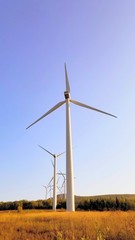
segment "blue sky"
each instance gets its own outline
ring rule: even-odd
[[[0,98],[1,108],[0,133],[1,137],[0,144],[0,201],[8,201],[24,199],[44,199],[44,190],[42,186],[47,184],[53,175],[53,169],[50,156],[36,145],[39,144],[53,153],[59,153],[65,151],[65,105],[26,131],[26,127],[46,112],[58,102],[64,100],[65,83],[64,66],[66,61],[71,91],[71,98],[119,116],[117,119],[76,106],[72,104],[71,109],[73,144],[73,154],[76,195],[93,195],[119,193],[135,193],[135,176],[134,172],[135,166],[135,88],[135,0],[123,0],[69,1],[26,0],[20,1],[16,0],[8,1],[0,0]],[[65,155],[58,159],[58,170],[65,172]]]

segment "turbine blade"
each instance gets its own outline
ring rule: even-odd
[[[47,186],[49,186],[53,179],[53,177],[52,177]]]
[[[64,180],[61,186],[61,189],[64,185]]]
[[[74,100],[72,100],[70,99],[71,102],[79,106],[87,108],[101,113],[111,116],[117,118],[117,116],[111,114],[101,110],[95,108],[87,105]]]
[[[67,90],[70,94],[70,87],[68,77],[66,65],[66,62],[65,64],[65,71],[66,85],[66,92]]]
[[[61,173],[57,173],[57,175],[63,175]]]
[[[67,153],[65,151],[61,153],[56,156],[58,157],[64,154],[65,153]]]
[[[60,174],[64,176],[65,174],[66,176],[66,173],[62,173],[59,169]]]
[[[45,117],[49,114],[54,111],[65,103],[67,101],[62,101],[57,104],[47,112],[34,122],[25,129],[28,129],[29,128],[36,123]]]
[[[54,164],[52,160],[51,161],[53,168],[54,166]]]
[[[39,145],[38,146],[47,152],[54,157],[54,154],[53,154],[46,149]]]
[[[59,181],[59,177],[57,180],[57,185]]]

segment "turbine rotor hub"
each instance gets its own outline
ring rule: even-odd
[[[66,99],[70,98],[70,94],[69,91],[65,91],[64,93],[65,99]]]

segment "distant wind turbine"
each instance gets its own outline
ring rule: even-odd
[[[57,174],[62,176],[63,178],[63,182],[61,188],[65,187],[64,188],[64,195],[63,196],[65,200],[66,198],[66,174],[61,172],[61,171],[58,173]]]
[[[42,185],[45,189],[45,201],[47,198],[47,192],[48,186]]]
[[[73,167],[72,148],[72,136],[71,129],[70,110],[70,102],[71,102],[79,106],[93,110],[116,118],[116,116],[101,110],[95,108],[79,102],[71,99],[70,96],[70,87],[68,79],[67,69],[66,68],[66,63],[65,65],[65,69],[66,87],[66,91],[64,92],[65,100],[58,103],[52,108],[38,119],[26,128],[27,129],[29,128],[36,123],[64,104],[66,104],[66,167],[67,185],[67,200],[66,198],[67,211],[73,211],[75,210],[74,195],[74,185],[73,181],[74,181],[73,171]]]
[[[61,156],[61,155],[65,153],[66,152],[63,152],[59,154],[54,154],[49,151],[41,146],[39,144],[38,146],[48,153],[52,156],[53,156],[54,160],[54,163],[52,163],[54,169],[53,184],[53,210],[55,211],[56,210],[57,202],[57,188],[56,184],[57,186],[56,180],[57,176],[56,178],[57,173],[56,175],[56,170],[57,158]]]

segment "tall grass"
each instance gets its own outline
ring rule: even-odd
[[[66,212],[32,211],[24,211],[20,212],[0,212],[0,240],[89,240],[135,240],[135,212],[78,212],[70,213]]]

